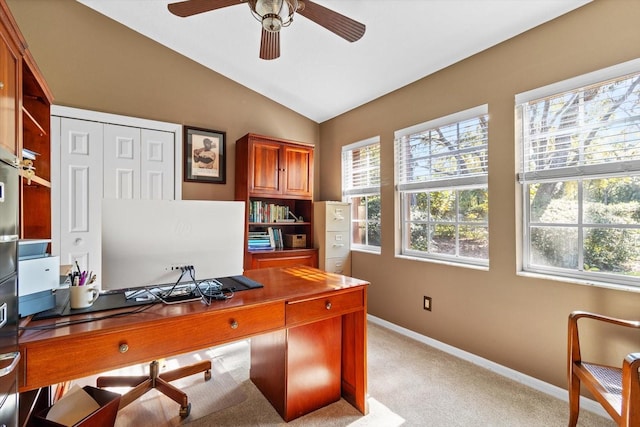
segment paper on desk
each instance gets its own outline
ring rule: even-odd
[[[47,414],[46,419],[67,426],[72,426],[101,407],[87,392],[77,385],[74,385],[66,394],[51,407]]]

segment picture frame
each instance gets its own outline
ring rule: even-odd
[[[183,126],[184,130],[184,181],[194,182],[226,184],[226,132],[195,127],[187,126]]]

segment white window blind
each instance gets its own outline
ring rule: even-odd
[[[619,77],[587,85],[568,91],[523,102],[516,107],[521,135],[522,164],[519,178],[521,182],[559,179],[565,177],[596,177],[604,175],[623,175],[633,171],[640,171],[640,71]]]
[[[343,179],[342,188],[343,196],[357,195],[376,194],[380,192],[380,150],[379,137],[375,137],[343,147],[342,160],[343,173],[342,174]]]
[[[396,132],[396,145],[397,183],[399,191],[408,191],[420,189],[470,185],[487,183],[488,116],[486,104],[432,121]]]

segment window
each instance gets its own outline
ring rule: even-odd
[[[634,61],[534,91],[516,96],[516,112],[521,164],[519,178],[523,193],[523,270],[617,285],[640,286],[640,61]]]
[[[343,201],[351,203],[351,239],[352,249],[359,249],[380,252],[381,233],[380,228],[381,213],[380,194],[380,147],[379,136],[343,147],[342,154],[342,189]]]
[[[488,194],[487,181],[488,107],[484,105],[396,132],[396,180],[400,206],[401,230],[401,255],[483,266],[488,266]]]

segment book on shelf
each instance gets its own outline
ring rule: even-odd
[[[274,231],[273,227],[268,227],[269,240],[272,248],[275,248],[275,240]]]
[[[264,247],[249,247],[249,250],[252,251],[272,251],[275,249],[270,246],[266,246]]]
[[[289,217],[289,207],[287,206],[264,202],[260,200],[254,200],[249,203],[249,222],[258,223],[268,223],[283,222],[283,220]]]
[[[270,235],[270,239],[272,243],[272,246],[277,249],[281,249],[284,247],[282,234],[282,230],[279,228],[274,227],[270,227],[269,226],[268,231]]]

